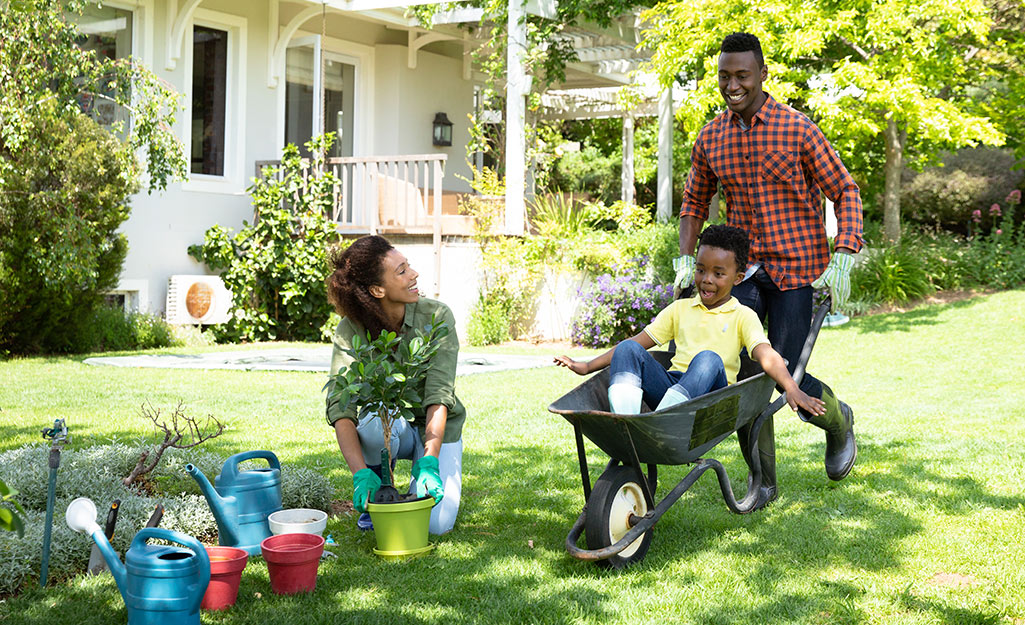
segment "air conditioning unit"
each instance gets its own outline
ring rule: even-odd
[[[169,324],[214,324],[226,322],[229,318],[232,302],[232,294],[225,286],[220,277],[207,275],[172,275],[169,280],[166,303],[166,319]]]

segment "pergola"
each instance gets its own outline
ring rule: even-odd
[[[657,115],[659,122],[657,215],[665,219],[672,214],[672,148],[673,98],[671,89],[661,89],[652,81],[645,83],[636,70],[650,55],[639,47],[641,26],[637,14],[627,14],[614,19],[608,28],[587,24],[566,28],[559,36],[567,40],[579,59],[567,65],[564,80],[556,89],[543,94],[544,117],[551,119],[578,119],[616,116],[623,118],[623,200],[633,200],[633,130],[635,116]],[[525,16],[531,14],[551,19],[556,16],[556,0],[510,0],[508,12],[505,155],[505,231],[511,235],[525,232],[526,158],[526,99],[531,87],[531,78],[523,64],[527,43]],[[271,80],[278,80],[274,68],[281,66],[277,55],[282,54],[288,40],[303,23],[329,8],[333,11],[359,13],[361,17],[407,31],[409,68],[416,68],[418,51],[428,45],[443,42],[462,45],[464,78],[473,78],[470,51],[479,44],[461,25],[481,22],[484,16],[482,9],[468,8],[437,12],[430,30],[422,27],[416,19],[405,15],[408,6],[445,4],[442,0],[307,0],[311,6],[299,13],[277,36],[277,44],[269,62]],[[628,110],[621,106],[616,95],[619,89],[630,84],[643,95],[641,104]]]

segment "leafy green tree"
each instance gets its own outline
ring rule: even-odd
[[[135,61],[102,58],[77,46],[79,32],[70,18],[85,5],[81,0],[0,0],[0,171],[0,354],[34,351],[67,351],[82,348],[81,332],[102,300],[102,291],[115,287],[127,249],[126,239],[116,230],[129,216],[128,197],[138,190],[142,172],[135,155],[143,154],[150,189],[163,189],[172,177],[185,177],[184,151],[171,130],[178,95]],[[132,113],[130,124],[104,128],[82,113],[78,99],[84,96],[109,98]]]
[[[885,179],[884,206],[884,233],[891,241],[900,238],[900,178],[909,145],[916,147],[918,157],[932,157],[942,149],[982,143],[1000,145],[1005,136],[991,120],[977,112],[971,100],[971,90],[979,81],[982,66],[977,53],[990,45],[991,16],[983,0],[865,0],[849,1],[821,0],[806,2],[799,0],[702,0],[661,3],[645,15],[653,25],[645,40],[655,51],[652,65],[665,84],[680,74],[697,81],[697,88],[682,106],[681,118],[690,133],[695,133],[713,112],[721,108],[715,71],[718,45],[724,35],[737,31],[748,31],[760,37],[771,77],[765,88],[779,100],[794,103],[814,117],[845,159],[881,139],[884,147],[882,168]]]

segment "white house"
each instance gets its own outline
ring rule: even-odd
[[[134,308],[155,312],[165,311],[170,277],[208,273],[186,253],[214,223],[237,229],[253,215],[246,191],[261,162],[277,160],[285,143],[300,144],[323,128],[337,134],[332,163],[343,182],[335,217],[341,231],[351,233],[380,232],[400,243],[422,275],[421,283],[454,307],[461,323],[476,297],[476,247],[468,240],[468,219],[457,214],[455,194],[470,192],[465,149],[477,91],[485,79],[472,68],[470,53],[479,41],[473,30],[481,27],[479,9],[440,13],[429,31],[404,14],[407,4],[385,0],[261,0],[109,0],[88,9],[79,22],[87,44],[113,57],[135,56],[186,97],[175,130],[191,158],[189,180],[169,185],[166,192],[133,196],[131,218],[122,226],[130,245],[118,290]],[[644,54],[637,51],[637,19],[629,15],[609,29],[575,28],[566,32],[581,59],[569,67],[562,93],[599,93],[593,89],[623,85]],[[513,2],[510,11],[507,171],[507,231],[524,232],[523,98],[530,85],[522,70],[522,28],[517,19],[523,11],[550,12],[551,7]],[[451,121],[451,145],[436,145],[433,125],[440,112]],[[671,124],[669,97],[662,100],[665,130]],[[625,114],[603,103],[602,114]]]

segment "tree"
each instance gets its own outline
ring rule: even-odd
[[[990,119],[974,111],[969,90],[980,81],[979,51],[989,46],[990,12],[981,0],[859,0],[854,2],[782,0],[755,3],[751,0],[700,0],[696,2],[666,2],[644,15],[653,24],[644,41],[656,51],[651,64],[666,85],[680,73],[697,81],[697,88],[684,105],[682,116],[690,132],[696,132],[713,111],[721,108],[715,72],[718,43],[729,32],[745,30],[760,37],[771,77],[766,89],[780,100],[797,104],[815,118],[845,159],[881,138],[884,145],[884,233],[891,241],[900,238],[900,176],[911,144],[919,151],[912,156],[929,159],[943,149],[981,143],[1000,145],[1005,136]]]
[[[125,240],[116,230],[129,215],[128,197],[138,189],[142,172],[135,155],[143,155],[149,190],[162,190],[171,178],[185,178],[185,152],[171,130],[178,107],[178,94],[133,59],[108,59],[77,47],[79,33],[69,18],[85,6],[82,0],[0,0],[0,176],[0,353],[74,350],[78,330],[102,300],[101,292],[115,286],[127,248]],[[79,101],[91,98],[106,98],[131,112],[131,123],[103,127],[83,114]]]

